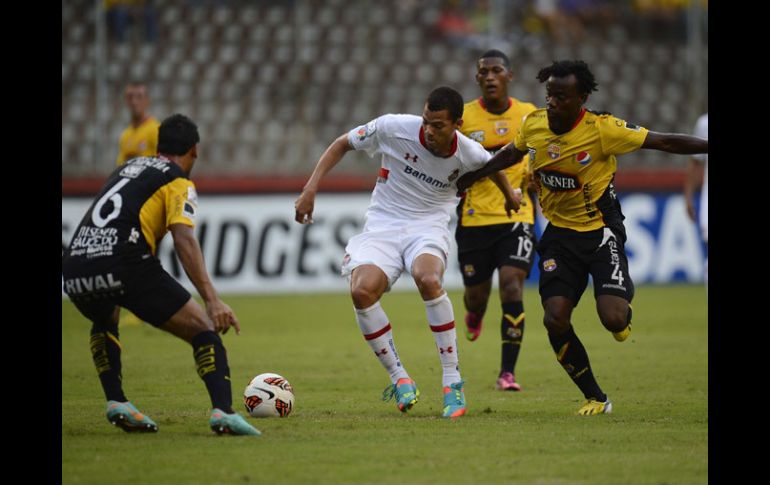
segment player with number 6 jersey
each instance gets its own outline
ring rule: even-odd
[[[61,262],[64,290],[81,313],[92,321],[90,348],[107,401],[107,420],[126,431],[157,432],[157,424],[128,401],[122,389],[121,347],[118,330],[120,307],[126,308],[143,320],[188,342],[192,347],[198,373],[206,385],[213,407],[209,425],[216,433],[255,435],[261,434],[233,410],[228,361],[219,332],[226,333],[231,326],[240,334],[239,323],[230,307],[221,301],[208,276],[199,244],[193,232],[197,207],[195,186],[188,178],[196,160],[199,137],[197,127],[188,117],[176,114],[164,120],[159,129],[158,156],[133,158],[112,173],[77,228]],[[163,269],[156,255],[157,245],[168,230],[172,233],[175,249],[184,269],[206,305],[206,312],[177,281]]]

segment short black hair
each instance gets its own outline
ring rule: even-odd
[[[480,59],[491,58],[501,58],[503,61],[503,63],[508,70],[510,70],[510,62],[508,58],[502,51],[496,49],[492,49],[485,52],[481,55]]]
[[[595,80],[594,76],[589,69],[587,64],[581,60],[564,60],[562,61],[555,61],[549,66],[541,69],[538,73],[537,78],[541,83],[546,81],[551,76],[559,78],[566,77],[571,74],[574,74],[577,80],[577,88],[581,94],[589,94],[593,91],[597,91],[598,84]]]
[[[448,86],[440,86],[431,91],[426,101],[428,110],[436,112],[437,111],[448,110],[452,121],[456,121],[462,117],[464,109],[464,101],[461,94],[456,90]]]
[[[191,119],[181,114],[174,114],[163,120],[159,128],[158,145],[157,149],[158,153],[170,155],[185,155],[192,147],[198,143],[200,139],[197,127]]]

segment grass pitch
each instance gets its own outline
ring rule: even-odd
[[[207,427],[210,405],[204,385],[197,376],[190,346],[148,325],[122,325],[123,377],[126,396],[160,425],[158,434],[128,434],[110,425],[105,418],[105,403],[88,347],[90,325],[68,301],[62,301],[62,483],[291,484],[436,483],[623,484],[706,483],[708,471],[708,339],[706,289],[700,286],[638,287],[634,305],[634,327],[630,339],[620,344],[598,323],[590,287],[574,314],[573,325],[588,351],[597,380],[614,404],[613,414],[588,417],[574,415],[584,398],[555,360],[542,325],[542,313],[536,287],[529,286],[525,295],[526,329],[516,373],[524,391],[506,394],[493,389],[499,366],[499,304],[493,295],[480,339],[472,343],[463,337],[461,292],[450,292],[458,324],[461,372],[466,382],[467,415],[453,422],[441,418],[440,364],[418,292],[386,294],[381,302],[393,325],[395,342],[404,365],[421,389],[420,401],[406,416],[392,403],[379,400],[389,378],[364,341],[356,324],[348,294],[225,297],[240,318],[243,334],[223,336],[230,363],[235,407],[242,414],[241,391],[252,377],[263,372],[277,372],[291,381],[296,393],[295,409],[287,419],[248,419],[264,433],[261,438],[215,436]]]

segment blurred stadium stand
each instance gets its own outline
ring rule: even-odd
[[[697,116],[708,109],[708,71],[707,10],[684,0],[596,0],[580,2],[610,12],[609,20],[590,17],[582,23],[586,33],[580,41],[557,42],[534,12],[534,0],[481,1],[269,0],[167,0],[153,2],[157,16],[158,38],[149,43],[130,25],[124,44],[105,37],[100,65],[95,0],[62,0],[62,176],[70,181],[101,179],[114,168],[119,134],[129,122],[121,91],[129,80],[145,80],[150,90],[152,114],[160,119],[179,111],[198,122],[202,139],[195,175],[230,177],[307,177],[324,148],[338,135],[383,113],[419,113],[429,89],[441,84],[453,85],[468,99],[478,96],[474,62],[483,50],[497,47],[509,53],[517,78],[510,90],[511,95],[542,106],[545,92],[535,77],[538,69],[557,59],[576,58],[587,60],[599,82],[599,91],[590,97],[588,107],[610,112],[629,121],[664,132],[690,132]],[[642,150],[622,157],[623,166],[649,172],[682,170],[687,158]],[[477,26],[477,32],[464,39],[449,38],[435,26],[444,8],[455,7]],[[339,180],[374,179],[376,170],[364,153],[352,153],[331,175]]]

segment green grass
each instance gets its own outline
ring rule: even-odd
[[[416,292],[386,294],[382,303],[393,325],[395,341],[403,363],[422,390],[419,403],[405,416],[391,403],[380,402],[380,393],[390,381],[360,334],[348,295],[253,296],[224,298],[238,314],[243,330],[239,337],[230,332],[224,338],[230,363],[236,409],[242,410],[240,392],[254,375],[275,371],[289,379],[296,392],[295,410],[287,419],[248,419],[264,433],[261,438],[215,436],[207,426],[210,404],[203,384],[196,375],[190,346],[146,324],[121,326],[124,388],[128,397],[159,424],[160,432],[152,435],[127,434],[109,425],[105,417],[105,404],[88,349],[89,324],[68,301],[62,301],[62,483],[160,483],[191,484],[298,483],[397,483],[672,484],[707,483],[708,459],[707,291],[702,286],[646,286],[638,288],[634,306],[634,330],[628,341],[618,344],[598,322],[590,288],[573,316],[575,328],[588,351],[597,380],[614,403],[614,414],[586,417],[574,415],[583,397],[556,362],[541,323],[542,313],[536,287],[528,287],[525,299],[527,324],[516,376],[525,391],[506,394],[493,389],[499,366],[499,308],[494,295],[480,340],[470,343],[462,335],[462,322],[458,328],[461,370],[466,383],[467,415],[455,421],[441,419],[440,366],[423,306]],[[461,323],[463,313],[461,292],[451,292],[456,318]]]

